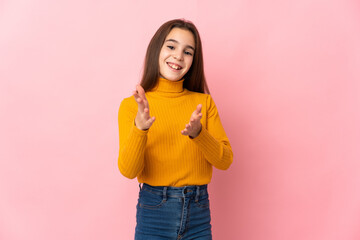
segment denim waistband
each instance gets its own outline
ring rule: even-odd
[[[145,183],[141,184],[140,182],[139,186],[141,191],[142,190],[148,191],[154,194],[161,195],[169,197],[187,197],[196,196],[197,199],[200,196],[205,195],[208,193],[207,189],[207,185],[196,185],[180,187],[160,186],[152,186]]]

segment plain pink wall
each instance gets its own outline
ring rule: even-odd
[[[117,169],[118,143],[117,111],[121,100],[129,95],[140,78],[144,55],[149,40],[160,25],[169,19],[184,18],[194,21],[201,34],[204,46],[206,77],[234,151],[234,163],[228,171],[215,170],[210,188],[214,239],[239,240],[360,240],[360,5],[358,1],[331,0],[281,1],[169,1],[88,1],[2,0],[0,6],[0,240],[133,239],[135,223],[135,208],[138,191],[137,181],[124,178]]]

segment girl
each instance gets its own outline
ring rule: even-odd
[[[204,74],[201,40],[198,32],[193,23],[183,20],[173,20],[167,22],[160,27],[151,40],[148,47],[145,59],[144,71],[140,85],[137,85],[132,97],[126,98],[121,102],[118,118],[120,143],[118,165],[120,172],[126,177],[132,179],[136,177],[141,185],[137,207],[135,240],[170,239],[194,239],[205,240],[212,239],[210,219],[210,213],[207,186],[211,179],[213,166],[219,169],[225,170],[231,165],[233,158],[231,146],[222,126],[216,106],[209,93]]]

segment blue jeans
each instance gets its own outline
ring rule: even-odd
[[[212,240],[210,217],[209,200],[208,198],[207,185],[178,187],[154,187],[144,183],[140,189],[136,217],[137,223],[135,233],[135,240],[160,240],[181,239],[186,240],[190,239],[203,240]]]

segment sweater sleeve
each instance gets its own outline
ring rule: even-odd
[[[200,133],[197,137],[192,139],[197,145],[200,148],[208,162],[209,162],[215,167],[222,170],[225,170],[229,168],[233,160],[233,153],[230,144],[220,120],[220,118],[215,104],[213,100],[209,94],[207,100],[207,113],[206,126],[203,125]]]
[[[121,103],[118,114],[119,136],[119,149],[118,166],[121,173],[126,177],[132,179],[136,177],[142,170],[144,166],[144,156],[145,148],[147,140],[147,136],[148,130],[144,131],[137,128],[134,122],[137,112],[137,105],[133,97],[124,99]]]

